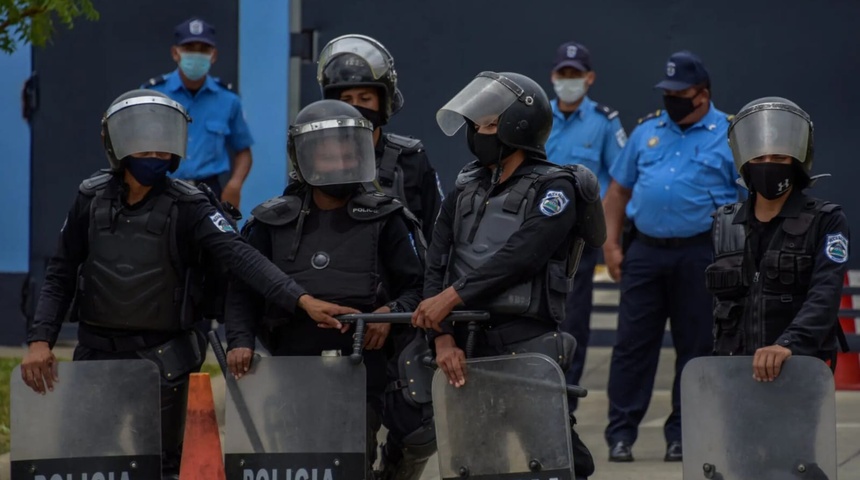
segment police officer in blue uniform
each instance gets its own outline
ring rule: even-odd
[[[376,39],[362,35],[350,34],[332,39],[320,52],[317,77],[324,98],[341,100],[352,105],[372,124],[376,163],[376,185],[369,185],[370,189],[380,189],[385,193],[400,200],[420,221],[425,238],[430,238],[443,197],[438,177],[427,156],[423,143],[418,139],[383,131],[382,127],[402,108],[404,101],[398,86],[398,78],[391,53]],[[390,382],[386,392],[384,423],[389,432],[382,450],[382,470],[379,476],[384,480],[418,480],[428,459],[435,451],[435,435],[432,425],[432,405],[428,403],[421,405],[415,403],[411,395],[404,395],[407,386],[416,379],[405,372],[404,352],[411,352],[421,345],[426,351],[426,342],[414,328],[377,323],[368,325],[366,347],[370,349],[385,348],[389,354],[388,374]]]
[[[192,18],[175,27],[175,44],[171,50],[173,59],[179,67],[172,72],[149,80],[140,88],[148,88],[164,93],[184,106],[193,119],[189,127],[187,154],[172,177],[185,180],[192,184],[205,183],[213,190],[217,197],[239,209],[242,186],[251,168],[252,162],[251,147],[254,142],[245,119],[240,99],[237,94],[231,91],[232,86],[208,75],[210,67],[217,59],[215,29],[202,19]],[[223,186],[220,177],[229,172],[230,178]]]
[[[612,461],[633,461],[632,446],[650,401],[667,317],[671,323],[672,338],[677,356],[672,399],[673,411],[665,423],[666,461],[680,461],[682,457],[680,397],[680,373],[688,360],[710,354],[712,348],[711,315],[712,297],[705,287],[704,271],[712,260],[710,241],[711,214],[720,206],[737,201],[736,173],[726,137],[730,116],[716,109],[711,100],[710,78],[700,58],[686,50],[672,54],[666,65],[665,79],[655,86],[663,90],[664,109],[642,119],[610,171],[613,179],[604,200],[608,237],[603,251],[612,278],[620,281],[621,295],[616,345],[613,350],[608,390],[609,404],[609,423],[605,431]],[[624,228],[625,212],[628,222]]]
[[[590,52],[584,45],[574,42],[568,42],[558,46],[554,67],[551,78],[557,98],[551,101],[553,116],[553,125],[546,147],[548,160],[561,165],[574,164],[583,165],[597,175],[603,197],[610,182],[609,170],[626,143],[626,133],[620,122],[618,111],[597,103],[588,97],[587,91],[595,83],[596,75],[592,68]],[[577,345],[570,369],[566,373],[567,382],[572,385],[578,385],[582,375],[590,336],[590,319],[593,302],[593,274],[601,253],[599,248],[587,248],[583,250],[573,289],[567,299],[565,320],[561,328],[575,337]],[[569,410],[574,411],[578,403],[578,398],[572,398]]]
[[[808,114],[792,101],[778,97],[766,97],[751,102],[741,109],[729,130],[729,138],[737,168],[752,194],[745,202],[721,207],[714,219],[713,244],[716,261],[707,268],[707,286],[717,299],[714,311],[715,354],[753,356],[753,375],[759,381],[773,381],[779,374],[783,363],[793,355],[815,356],[835,366],[839,330],[838,315],[844,275],[847,269],[850,236],[847,220],[839,205],[809,196],[802,192],[815,180],[810,176],[813,160],[813,126]]]

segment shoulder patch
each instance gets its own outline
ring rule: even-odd
[[[548,190],[539,204],[539,209],[542,214],[546,216],[554,216],[564,211],[569,202],[569,200],[563,192],[559,190]]]
[[[372,192],[359,195],[352,198],[347,206],[349,216],[355,220],[362,221],[373,221],[384,217],[404,207],[398,200],[393,197],[388,196],[380,192]]]
[[[641,124],[652,119],[656,118],[660,116],[662,112],[662,109],[659,109],[654,112],[650,113],[642,118],[638,119],[637,124]]]
[[[160,85],[165,83],[167,79],[167,74],[165,74],[160,76],[151,78],[141,85],[141,88],[145,89]]]
[[[600,104],[595,104],[595,109],[599,112],[605,115],[607,119],[611,120],[618,117],[619,113],[618,111],[608,106]]]
[[[841,264],[847,262],[848,258],[848,240],[841,232],[834,234],[827,234],[825,241],[825,255],[833,262]]]
[[[105,188],[112,177],[112,174],[108,173],[100,173],[84,180],[79,187],[79,192],[87,196],[93,196],[99,190]]]
[[[726,116],[726,120],[730,123],[734,120],[735,116],[736,115],[731,114]]]
[[[486,171],[476,159],[466,165],[458,174],[455,183],[455,187],[458,189],[462,189],[468,184],[481,178]]]
[[[261,223],[274,226],[286,225],[294,221],[300,214],[303,202],[301,198],[296,196],[289,195],[287,196],[281,196],[270,199],[255,207],[251,213],[252,217]]]
[[[209,216],[210,221],[221,231],[225,233],[231,232],[236,233],[233,227],[227,219],[219,212],[215,212],[215,213]]]
[[[229,91],[233,91],[233,84],[231,83],[225,82],[221,80],[222,79],[216,77],[212,77],[213,81],[221,87]]]
[[[398,147],[402,150],[402,153],[415,153],[421,151],[424,147],[420,139],[412,137],[403,136],[391,133],[386,133],[385,136],[388,142]]]

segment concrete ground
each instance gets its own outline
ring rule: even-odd
[[[591,450],[596,463],[596,474],[590,478],[594,480],[682,480],[681,463],[663,463],[665,448],[663,436],[663,423],[670,411],[671,388],[674,372],[674,352],[670,349],[663,349],[649,411],[640,428],[639,438],[633,449],[636,461],[632,463],[611,463],[607,462],[608,450],[603,437],[603,432],[607,422],[607,402],[606,389],[612,348],[591,348],[588,352],[582,385],[590,391],[588,397],[581,400],[576,414],[578,421],[578,431],[584,442]],[[837,446],[838,476],[843,479],[860,479],[860,392],[837,391],[836,395],[837,403]],[[224,380],[220,376],[212,379],[217,415],[223,431],[225,388]],[[592,328],[615,328],[616,318],[612,315],[593,315]],[[434,455],[421,480],[438,480],[438,464]],[[617,292],[598,292],[595,297],[596,303],[608,303],[617,302]],[[8,454],[0,457],[0,480],[8,480]],[[20,356],[24,351],[19,348],[0,348],[0,356]],[[71,347],[59,347],[56,355],[71,359]],[[214,361],[211,351],[207,358]]]

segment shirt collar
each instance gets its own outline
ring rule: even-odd
[[[179,73],[179,69],[177,68],[166,77],[165,87],[168,91],[175,92],[181,90],[189,91],[185,88]],[[201,91],[205,90],[216,91],[216,84],[212,77],[207,74],[206,78],[200,90]]]
[[[589,109],[593,108],[594,103],[586,94],[577,110],[570,116],[575,116],[579,118],[583,118],[584,112]],[[554,116],[562,120],[566,120],[565,113],[560,111],[558,104],[558,98],[551,100],[551,105]]]
[[[669,125],[673,129],[679,132],[687,132],[698,129],[703,129],[717,135],[721,133],[718,127],[720,121],[721,112],[717,111],[712,101],[710,102],[708,111],[703,118],[683,131],[669,118],[668,113],[664,110],[661,115],[664,119],[665,125]]]
[[[773,218],[798,218],[806,203],[805,196],[800,189],[794,188],[779,213]],[[744,202],[741,208],[736,215],[732,223],[737,224],[748,223],[754,214],[755,194],[751,193],[748,201]]]

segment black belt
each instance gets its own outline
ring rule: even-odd
[[[166,342],[180,335],[181,331],[166,333],[168,332],[142,332],[137,335],[110,337],[104,336],[93,332],[84,325],[86,324],[82,324],[78,331],[78,339],[80,344],[85,347],[96,350],[113,353],[126,352],[133,352],[153,347]]]
[[[499,324],[494,324],[479,325],[484,331],[488,344],[501,350],[505,346],[514,344],[540,336],[558,328],[547,322],[541,322],[533,320],[513,320],[515,321],[506,322]]]
[[[689,237],[660,238],[648,236],[637,230],[635,235],[635,239],[647,245],[662,248],[679,248],[687,246],[707,244],[710,243],[711,237],[710,231],[705,232]]]

